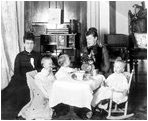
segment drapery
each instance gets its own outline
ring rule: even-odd
[[[20,16],[20,11],[19,6],[22,5],[23,5],[23,1],[2,1],[1,4],[1,90],[5,88],[7,86],[11,79],[12,74],[13,76],[14,66],[14,61],[16,56],[22,49],[20,45],[22,45],[22,41],[23,32],[21,28],[21,26],[24,26],[23,21],[20,20],[25,18]],[[20,4],[17,3],[19,2]]]
[[[87,29],[91,28],[89,27],[95,27],[99,32],[100,28],[100,2],[98,1],[87,1]]]
[[[109,15],[110,17],[109,12],[109,1],[87,1],[87,29],[89,29],[91,27],[95,27],[98,31],[99,38],[103,44],[104,37],[104,34],[109,34]]]

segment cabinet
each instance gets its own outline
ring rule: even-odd
[[[76,60],[75,63],[78,68],[80,65],[80,47],[83,46],[83,42],[85,39],[85,33],[87,29],[87,18],[86,14],[87,6],[87,2],[85,1],[25,1],[24,4],[24,27],[25,31],[31,31],[34,33],[35,37],[35,46],[34,50],[41,53],[42,54],[48,53],[48,50],[52,51],[53,54],[58,55],[59,51],[66,53]],[[41,35],[47,35],[50,33],[46,31],[46,30],[50,28],[51,29],[48,25],[49,24],[47,18],[51,16],[55,16],[52,14],[46,14],[49,8],[57,8],[62,10],[61,17],[61,24],[65,24],[70,25],[70,20],[77,20],[80,22],[79,27],[73,28],[72,29],[73,31],[74,29],[77,34],[75,36],[75,41],[74,45],[73,44],[69,42],[66,47],[63,47],[63,48],[58,45],[54,43],[50,44],[43,44],[41,41]],[[68,39],[66,40],[69,40],[69,34],[68,37],[63,37]],[[55,36],[51,36],[51,38],[56,38]],[[71,48],[69,47],[72,46],[73,46],[75,45],[75,47]],[[51,23],[50,23],[51,25],[53,24]],[[71,31],[71,28],[69,28],[70,29]],[[53,53],[56,52],[58,53]]]
[[[40,51],[42,55],[49,54],[53,55],[53,56],[57,57],[61,54],[68,54],[70,58],[72,63],[74,63],[76,59],[76,50],[75,43],[76,39],[75,38],[76,34],[45,34],[47,35],[43,34],[45,35],[41,35],[40,40]]]
[[[140,3],[142,4],[140,5],[136,5],[138,4],[133,5],[135,10],[134,9],[134,13],[132,13],[130,9],[128,12],[128,16],[129,24],[128,22],[129,26],[128,27],[130,36],[132,41],[131,45],[133,45],[130,48],[130,60],[131,68],[134,68],[135,72],[135,82],[137,87],[139,71],[138,68],[139,68],[138,66],[138,62],[143,60],[147,60],[147,9],[145,7],[145,1],[144,1]]]
[[[130,61],[129,58],[130,60],[129,55],[129,42],[130,40],[128,35],[120,34],[107,34],[104,36],[105,42],[105,43],[107,47],[109,54],[110,61],[111,65],[111,69],[113,72],[113,64],[116,58],[119,57],[120,57],[127,62],[127,71],[130,71],[129,62]]]
[[[68,54],[71,60],[73,68],[74,67],[79,67],[80,65],[80,37],[79,33],[73,33],[69,34],[69,30],[67,28],[63,29],[47,29],[46,25],[43,25],[47,23],[36,22],[32,23],[33,30],[35,37],[36,44],[35,49],[35,51],[39,51],[41,54],[42,55],[53,55],[51,56],[55,58],[57,64],[57,57],[61,54]]]

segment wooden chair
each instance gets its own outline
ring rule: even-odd
[[[131,114],[127,114],[128,106],[128,97],[126,101],[125,100],[125,105],[123,109],[121,109],[117,106],[119,106],[119,104],[117,104],[114,102],[113,101],[112,97],[109,102],[109,109],[105,111],[109,112],[108,113],[107,118],[106,116],[107,119],[116,120],[125,119],[130,117],[134,115],[133,113]],[[130,73],[129,84],[128,95],[129,93],[129,91],[132,79],[134,71],[132,69],[131,75]],[[113,107],[113,103],[115,103],[114,110]],[[116,114],[117,115],[112,115],[112,114]]]

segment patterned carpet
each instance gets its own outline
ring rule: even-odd
[[[134,113],[134,116],[130,118],[127,119],[130,120],[146,120],[147,118],[147,85],[145,84],[137,84],[139,85],[135,88],[137,89],[133,88],[132,88],[129,100],[129,106],[128,110],[129,114],[130,112]],[[6,99],[7,96],[2,92],[1,107],[1,119],[4,120],[17,120],[16,115],[17,117],[17,113],[18,113],[22,106],[20,106],[20,108],[16,108],[17,103],[15,100],[17,97],[15,95],[11,95],[10,97]],[[54,118],[53,116],[53,120],[84,120],[86,119],[85,115],[86,113],[86,109],[82,109],[74,108],[75,112],[74,110],[75,113],[71,112],[69,112],[69,106],[63,106],[63,104],[60,108],[60,106],[55,110],[57,110],[57,114]],[[99,113],[101,112],[95,112],[90,120],[106,120],[106,118],[107,114],[105,112]],[[20,96],[19,98],[21,98]],[[20,118],[19,120],[21,120]],[[24,94],[25,96],[25,93]]]

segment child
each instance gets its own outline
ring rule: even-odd
[[[29,120],[36,119],[34,120],[41,119],[51,119],[52,117],[53,111],[49,106],[50,95],[52,87],[53,81],[54,83],[55,78],[52,72],[52,61],[50,57],[43,57],[41,61],[43,68],[41,71],[42,72],[37,73],[36,71],[34,72],[28,72],[27,75],[27,81],[30,91],[30,100],[21,110],[18,115],[19,116],[21,116],[27,120]]]
[[[35,77],[35,82],[36,84],[43,93],[46,98],[49,98],[51,91],[52,85],[55,79],[55,76],[54,76],[52,71],[53,63],[51,58],[46,56],[42,58],[41,63],[43,67],[43,68]]]
[[[68,55],[65,54],[61,55],[58,59],[58,63],[60,67],[60,68],[55,75],[56,79],[57,79],[65,78],[66,76],[66,78],[70,76],[71,76],[71,74],[76,70],[74,69],[69,67],[70,65],[70,60]]]
[[[92,102],[92,106],[95,107],[98,103],[98,107],[101,108],[102,108],[106,109],[108,105],[101,105],[101,103],[103,100],[111,98],[112,95],[112,91],[114,91],[113,96],[113,101],[117,103],[118,104],[119,104],[126,101],[127,99],[127,92],[129,87],[128,86],[128,80],[127,80],[125,75],[124,74],[125,67],[126,65],[124,61],[122,60],[116,60],[114,63],[114,73],[112,74],[106,79],[105,84],[105,85],[100,88],[94,95]]]

